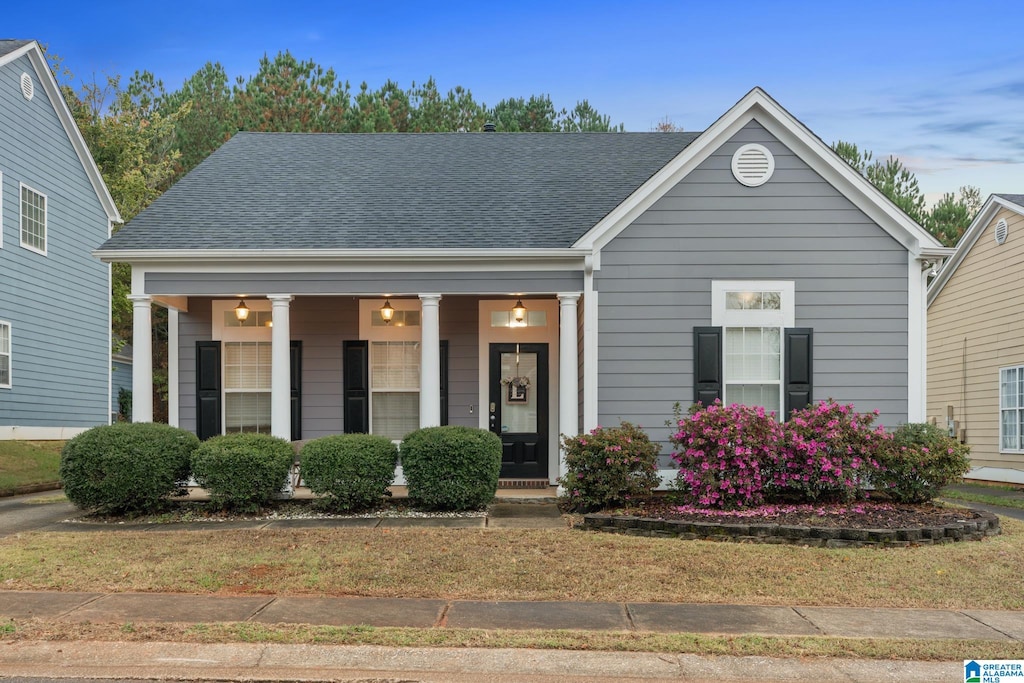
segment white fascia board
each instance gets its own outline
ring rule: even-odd
[[[1000,210],[1007,209],[1024,217],[1024,207],[993,194],[988,199],[959,241],[951,257],[942,268],[937,276],[928,287],[927,303],[929,307],[937,297],[960,264],[980,238]]]
[[[33,41],[27,45],[5,56],[0,62],[1,66],[23,55],[27,55],[45,92],[63,127],[110,222],[123,224],[123,220],[77,125],[40,47],[37,42]]]
[[[754,88],[671,161],[579,240],[574,246],[590,248],[598,251],[670,189],[750,121],[754,119],[779,140],[912,253],[918,256],[926,249],[941,249],[942,245],[931,235],[907,216],[865,178],[858,173],[826,144],[760,88]]]
[[[280,272],[307,271],[311,269],[375,272],[399,269],[410,271],[503,271],[584,269],[589,251],[578,249],[551,249],[495,250],[473,249],[358,250],[342,249],[222,250],[186,250],[95,250],[92,255],[107,263],[122,262],[145,265],[150,270],[171,269],[188,272],[234,271],[242,272],[255,266]]]

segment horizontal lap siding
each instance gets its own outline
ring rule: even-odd
[[[599,423],[610,425],[625,419],[645,426],[658,441],[667,441],[668,429],[663,426],[677,400],[686,408],[692,400],[692,328],[711,324],[711,280],[795,280],[796,326],[814,328],[814,398],[853,402],[859,411],[881,410],[883,423],[892,427],[907,419],[907,253],[897,242],[756,123],[752,123],[692,172],[602,250],[600,271],[594,274],[600,295],[599,350]],[[764,143],[776,157],[776,173],[767,184],[755,189],[742,186],[731,176],[731,155],[742,143]],[[663,448],[662,466],[669,466],[667,445]]]
[[[23,56],[0,69],[0,122],[0,172],[2,176],[2,212],[0,216],[0,319],[12,325],[12,389],[0,389],[0,425],[51,427],[88,427],[109,421],[111,376],[108,267],[90,255],[107,238],[108,218],[81,163],[28,59]],[[46,256],[30,251],[20,246],[20,182],[47,196]],[[31,101],[25,101],[18,86],[21,72],[29,73],[35,82],[35,95]]]
[[[1024,365],[1024,290],[1021,286],[1022,273],[1020,265],[1024,259],[1024,216],[1005,209],[995,215],[928,309],[928,417],[935,417],[940,425],[945,425],[947,406],[953,406],[955,418],[966,431],[973,466],[1024,469],[1024,453],[999,453],[999,369],[1007,366]],[[1001,246],[995,243],[994,228],[999,219],[1006,219],[1009,229],[1007,240]]]
[[[480,411],[478,389],[479,367],[478,335],[479,301],[477,297],[446,296],[442,298],[439,309],[440,327],[440,338],[449,343],[448,404],[449,424],[478,428]]]

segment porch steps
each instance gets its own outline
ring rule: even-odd
[[[498,489],[547,489],[549,485],[548,479],[499,479],[498,485]]]

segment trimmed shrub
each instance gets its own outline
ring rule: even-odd
[[[878,456],[886,449],[891,437],[883,427],[871,427],[879,411],[864,415],[855,412],[852,405],[841,405],[830,399],[800,410],[795,410],[784,427],[783,461],[775,475],[775,482],[780,488],[796,494],[800,499],[811,502],[821,500],[848,502],[864,496],[864,488],[870,478],[879,468]]]
[[[457,426],[442,426],[419,429],[407,435],[401,445],[401,459],[411,501],[416,505],[427,509],[446,510],[461,510],[478,509],[490,502],[496,492],[500,472],[502,448],[500,438],[487,430]]]
[[[320,438],[306,443],[300,454],[303,480],[313,493],[324,496],[316,502],[318,506],[337,511],[349,511],[376,506],[387,493],[387,488],[393,481],[398,458],[398,450],[395,444],[385,437],[365,434],[345,434]]]
[[[650,442],[648,435],[641,428],[623,421],[618,427],[610,428],[597,427],[588,434],[561,438],[565,456],[566,474],[557,481],[564,491],[560,500],[561,508],[570,511],[588,512],[626,504],[633,500],[648,498],[660,481],[657,470],[657,457],[661,445]]]
[[[196,436],[184,430],[157,423],[116,423],[93,428],[71,439],[63,448],[60,467],[60,476],[66,497],[79,508],[113,514],[154,512],[164,505],[168,496],[185,494],[184,483],[189,477],[190,457],[199,444]]]
[[[263,434],[247,433],[232,433],[211,438],[201,443],[192,455],[192,474],[198,484],[209,492],[213,502],[227,508],[245,511],[257,511],[283,489],[294,460],[293,449],[289,441]]]
[[[970,447],[949,436],[946,431],[934,425],[923,423],[912,423],[902,425],[894,431],[889,447],[880,452],[879,461],[883,468],[873,474],[872,480],[876,488],[886,493],[896,502],[909,503],[920,503],[928,501],[937,496],[942,488],[959,480],[970,468],[969,453]]]
[[[690,408],[688,417],[679,419],[678,411],[670,440],[676,449],[672,457],[679,467],[673,496],[683,503],[711,508],[728,509],[758,505],[764,502],[779,458],[778,445],[782,440],[782,430],[773,413],[766,413],[763,408],[732,404],[726,407],[718,400],[706,408],[698,403]]]

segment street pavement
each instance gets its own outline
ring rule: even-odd
[[[647,603],[503,602],[456,600],[98,593],[0,591],[0,621],[33,619],[116,624],[237,622],[337,626],[496,629],[578,629],[601,632],[701,633],[727,635],[810,636],[991,641],[1024,658],[1024,611],[888,609]],[[898,662],[850,659],[703,657],[689,655],[474,648],[396,648],[356,646],[248,644],[117,643],[0,641],[0,679],[91,678],[215,680],[487,681],[656,681],[665,680],[772,681],[809,680],[880,681],[962,680],[961,662]],[[0,536],[34,530],[111,530],[112,526],[65,522],[76,511],[67,503],[31,504],[53,492],[0,500]],[[550,528],[564,525],[553,504],[498,501],[485,517],[456,520],[407,519],[404,523],[431,526]],[[153,528],[161,525],[119,525],[113,528]],[[305,528],[318,520],[300,520]]]

